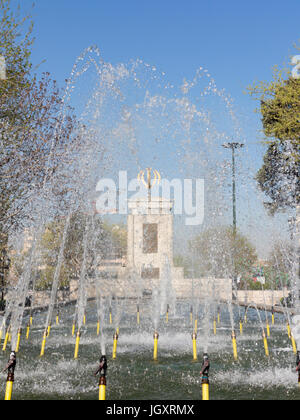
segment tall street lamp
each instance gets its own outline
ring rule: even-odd
[[[233,223],[233,237],[234,245],[233,256],[234,278],[234,283],[236,287],[237,285],[237,275],[235,266],[236,254],[236,237],[237,229],[236,206],[236,180],[235,157],[235,150],[244,147],[244,143],[232,142],[227,142],[229,143],[224,143],[222,146],[227,149],[231,149],[232,151],[232,201]]]

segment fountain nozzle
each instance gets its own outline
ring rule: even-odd
[[[205,400],[209,400],[209,374],[210,364],[209,357],[207,353],[204,353],[203,358],[202,368],[200,374],[201,375],[202,375],[201,383],[202,385],[202,399]]]
[[[7,369],[8,372],[6,386],[5,396],[5,400],[11,400],[13,386],[14,380],[14,373],[16,365],[16,353],[17,352],[13,351],[10,353],[10,357],[6,366],[3,371],[4,373]]]
[[[107,363],[107,359],[105,355],[102,355],[100,359],[100,363],[98,368],[96,372],[95,371],[95,376],[99,373],[100,373],[99,386],[99,400],[105,400],[106,388],[106,379]]]

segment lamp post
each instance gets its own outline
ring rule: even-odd
[[[6,271],[8,271],[9,270],[11,261],[7,254],[6,248],[5,250],[4,247],[1,251],[0,260],[0,280],[1,294],[0,309],[1,311],[5,310],[4,295],[6,275]]]
[[[233,273],[234,279],[234,286],[237,287],[237,274],[235,269],[236,249],[236,236],[237,230],[236,207],[236,180],[235,157],[235,150],[244,147],[243,143],[234,142],[230,142],[228,143],[224,143],[222,146],[227,149],[231,149],[232,153],[232,198],[233,232],[233,238],[234,244],[233,255],[233,259],[234,275]]]

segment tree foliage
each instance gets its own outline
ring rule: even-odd
[[[295,79],[290,74],[284,75],[284,72],[275,68],[273,79],[270,83],[262,82],[255,84],[249,88],[249,93],[260,101],[260,110],[264,134],[266,136],[267,150],[265,154],[263,164],[258,172],[256,177],[259,187],[268,197],[270,201],[266,205],[271,213],[293,207],[300,202],[299,177],[300,151],[300,79]]]
[[[196,270],[197,274],[201,276],[212,276],[218,278],[231,277],[236,274],[241,275],[249,271],[257,259],[255,248],[245,236],[238,232],[234,235],[232,227],[222,226],[206,229],[203,233],[190,242],[189,246],[195,256]]]

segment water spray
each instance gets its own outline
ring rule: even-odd
[[[169,304],[167,304],[166,315],[166,323],[168,323],[169,317]]]
[[[156,362],[158,358],[158,342],[159,334],[155,331],[153,336],[154,340],[154,343],[153,358]]]
[[[210,363],[209,358],[207,353],[204,353],[203,358],[202,368],[200,374],[202,377],[201,383],[202,385],[202,400],[209,400],[209,375]]]

